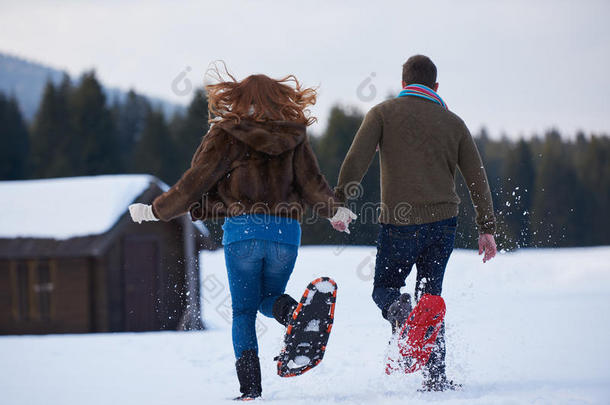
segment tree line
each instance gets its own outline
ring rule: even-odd
[[[24,121],[15,98],[0,94],[0,179],[9,180],[121,173],[146,173],[154,175],[172,185],[189,166],[192,155],[209,128],[207,122],[208,112],[205,92],[196,90],[186,111],[169,117],[145,98],[132,90],[123,101],[108,102],[94,72],[87,72],[75,83],[66,75],[58,86],[47,82],[36,116],[31,124]],[[610,244],[610,216],[607,212],[610,207],[610,137],[604,134],[579,134],[570,140],[554,130],[526,139],[512,140],[507,137],[492,140],[483,128],[474,136],[488,173],[498,223],[497,239],[501,248],[586,246]],[[323,133],[310,137],[321,168],[332,187],[336,182],[340,165],[364,116],[359,110],[334,106]],[[303,244],[348,244],[369,245],[375,243],[379,228],[375,221],[356,222],[350,235],[332,231],[324,219],[303,225]],[[458,174],[457,191],[461,201],[456,247],[476,247],[477,234],[469,195],[462,178]],[[364,193],[355,203],[357,207],[379,201],[379,163],[376,157],[362,183]],[[206,223],[216,238],[221,239],[220,221]]]
[[[202,90],[195,91],[191,104],[185,113],[178,113],[168,119],[159,107],[150,103],[147,98],[131,90],[121,102],[109,103],[94,72],[87,72],[74,84],[66,74],[59,85],[48,82],[44,90],[37,113],[31,123],[26,123],[21,116],[15,98],[0,94],[0,139],[4,146],[1,158],[0,179],[7,180],[126,173],[150,173],[171,184],[176,181],[189,166],[193,152],[207,131],[207,101]]]

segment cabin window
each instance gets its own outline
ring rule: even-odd
[[[15,268],[15,288],[14,292],[16,299],[14,300],[15,310],[14,310],[17,320],[24,321],[40,320],[45,321],[52,319],[52,294],[53,288],[52,275],[49,260],[40,260],[36,261],[17,261]]]
[[[34,292],[38,294],[38,303],[40,319],[43,320],[49,320],[51,317],[51,293],[53,289],[53,284],[51,281],[49,261],[40,261],[37,265],[37,274],[38,278],[37,282],[34,286]]]
[[[23,320],[28,320],[30,317],[30,289],[29,270],[26,262],[18,262],[16,272],[17,284],[17,311],[18,319]]]

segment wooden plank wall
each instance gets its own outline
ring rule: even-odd
[[[90,310],[90,274],[88,258],[79,258],[75,259],[54,259],[48,260],[51,286],[50,297],[50,319],[42,319],[40,311],[38,272],[37,268],[38,260],[12,261],[0,260],[0,334],[78,333],[89,332],[91,319]],[[20,314],[19,307],[20,295],[25,292],[19,290],[17,271],[27,271],[28,286],[26,294],[28,314]]]

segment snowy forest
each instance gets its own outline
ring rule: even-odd
[[[66,76],[58,86],[48,82],[33,122],[26,122],[13,96],[0,94],[0,180],[8,180],[122,173],[147,173],[155,175],[171,186],[189,166],[192,155],[208,128],[207,120],[208,114],[205,93],[201,90],[195,91],[186,112],[167,116],[143,96],[131,90],[124,102],[112,102],[107,99],[94,72],[87,72],[76,82]],[[505,135],[498,139],[487,134],[487,130],[471,128],[484,162],[491,185],[499,227],[497,236],[500,249],[510,250],[519,247],[552,247],[610,245],[610,216],[606,212],[610,206],[610,137],[606,134],[580,134],[567,138],[553,128],[541,134],[518,139]],[[331,186],[335,184],[341,163],[363,118],[363,112],[345,106],[334,106],[324,132],[310,134],[322,170]],[[351,235],[335,233],[322,221],[304,224],[303,244],[337,244],[374,245],[378,230],[377,224],[357,222]],[[476,232],[468,192],[460,176],[457,189],[462,200],[456,247],[472,247],[476,245]],[[377,157],[363,182],[363,196],[355,205],[379,201],[379,168]],[[220,223],[207,223],[217,239],[221,238]]]

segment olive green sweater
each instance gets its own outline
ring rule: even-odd
[[[430,101],[416,97],[400,97],[380,103],[369,111],[354,139],[341,168],[335,193],[338,199],[344,201],[359,193],[357,187],[365,174],[379,145],[381,172],[381,205],[379,221],[386,224],[403,225],[429,223],[457,216],[460,201],[455,188],[456,167],[460,170],[466,181],[476,212],[476,221],[480,233],[495,233],[495,220],[490,190],[485,170],[473,138],[463,121],[455,114]]]

